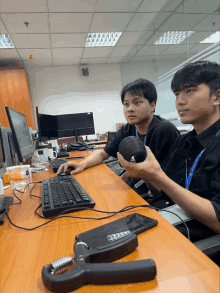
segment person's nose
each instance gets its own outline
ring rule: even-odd
[[[181,91],[178,95],[178,97],[176,99],[176,103],[179,105],[185,104],[186,102],[185,96],[183,92],[182,94]]]

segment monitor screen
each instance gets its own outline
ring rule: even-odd
[[[58,136],[60,138],[65,137],[69,137],[78,135],[86,135],[95,134],[94,121],[92,112],[88,112],[84,113],[68,114],[63,115],[59,115],[57,116]],[[77,129],[77,134],[76,132]]]
[[[1,129],[1,124],[0,127],[0,177],[1,179],[6,171],[5,156],[4,152],[3,141]]]
[[[49,140],[57,139],[58,138],[57,125],[57,116],[44,114],[40,114],[38,111],[38,107],[36,107],[37,121],[38,122],[39,140],[41,142]]]
[[[34,151],[28,126],[27,121],[25,115],[14,110],[8,107],[5,107],[6,111],[9,121],[10,126],[12,131],[15,148],[18,156],[18,159],[21,163],[31,157],[34,153]]]

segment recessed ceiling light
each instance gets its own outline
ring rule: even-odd
[[[174,44],[179,44],[187,38],[185,37],[188,37],[194,33],[194,31],[167,31],[169,32],[165,32],[154,44],[155,45]]]
[[[214,33],[199,43],[218,43],[216,42],[220,41],[220,31],[218,31]]]
[[[10,36],[7,34],[0,34],[0,48],[15,48],[15,47],[12,41],[11,40]]]
[[[105,33],[88,33],[88,34],[86,42],[85,47],[92,47],[109,46],[115,46],[122,33],[123,32],[109,32]]]

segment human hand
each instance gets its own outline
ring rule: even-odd
[[[131,178],[131,177],[127,171],[125,171],[120,177],[126,184]]]
[[[85,168],[84,164],[80,163],[72,162],[67,162],[69,163],[62,164],[57,171],[56,175],[57,174],[58,175],[63,172],[65,173],[68,167],[72,167],[75,169],[69,173],[72,175],[73,175],[83,171]]]
[[[155,182],[158,176],[163,173],[163,172],[158,162],[155,158],[150,148],[145,146],[147,154],[146,158],[143,162],[139,163],[129,162],[123,158],[123,156],[119,153],[117,153],[118,157],[118,159],[122,167],[127,171],[129,176],[133,178],[138,178],[143,179],[149,182]]]

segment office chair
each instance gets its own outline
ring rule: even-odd
[[[216,263],[220,266],[220,234],[217,234],[217,235],[198,241],[194,242],[193,244],[198,248],[205,254],[210,258],[215,261],[216,259]]]

